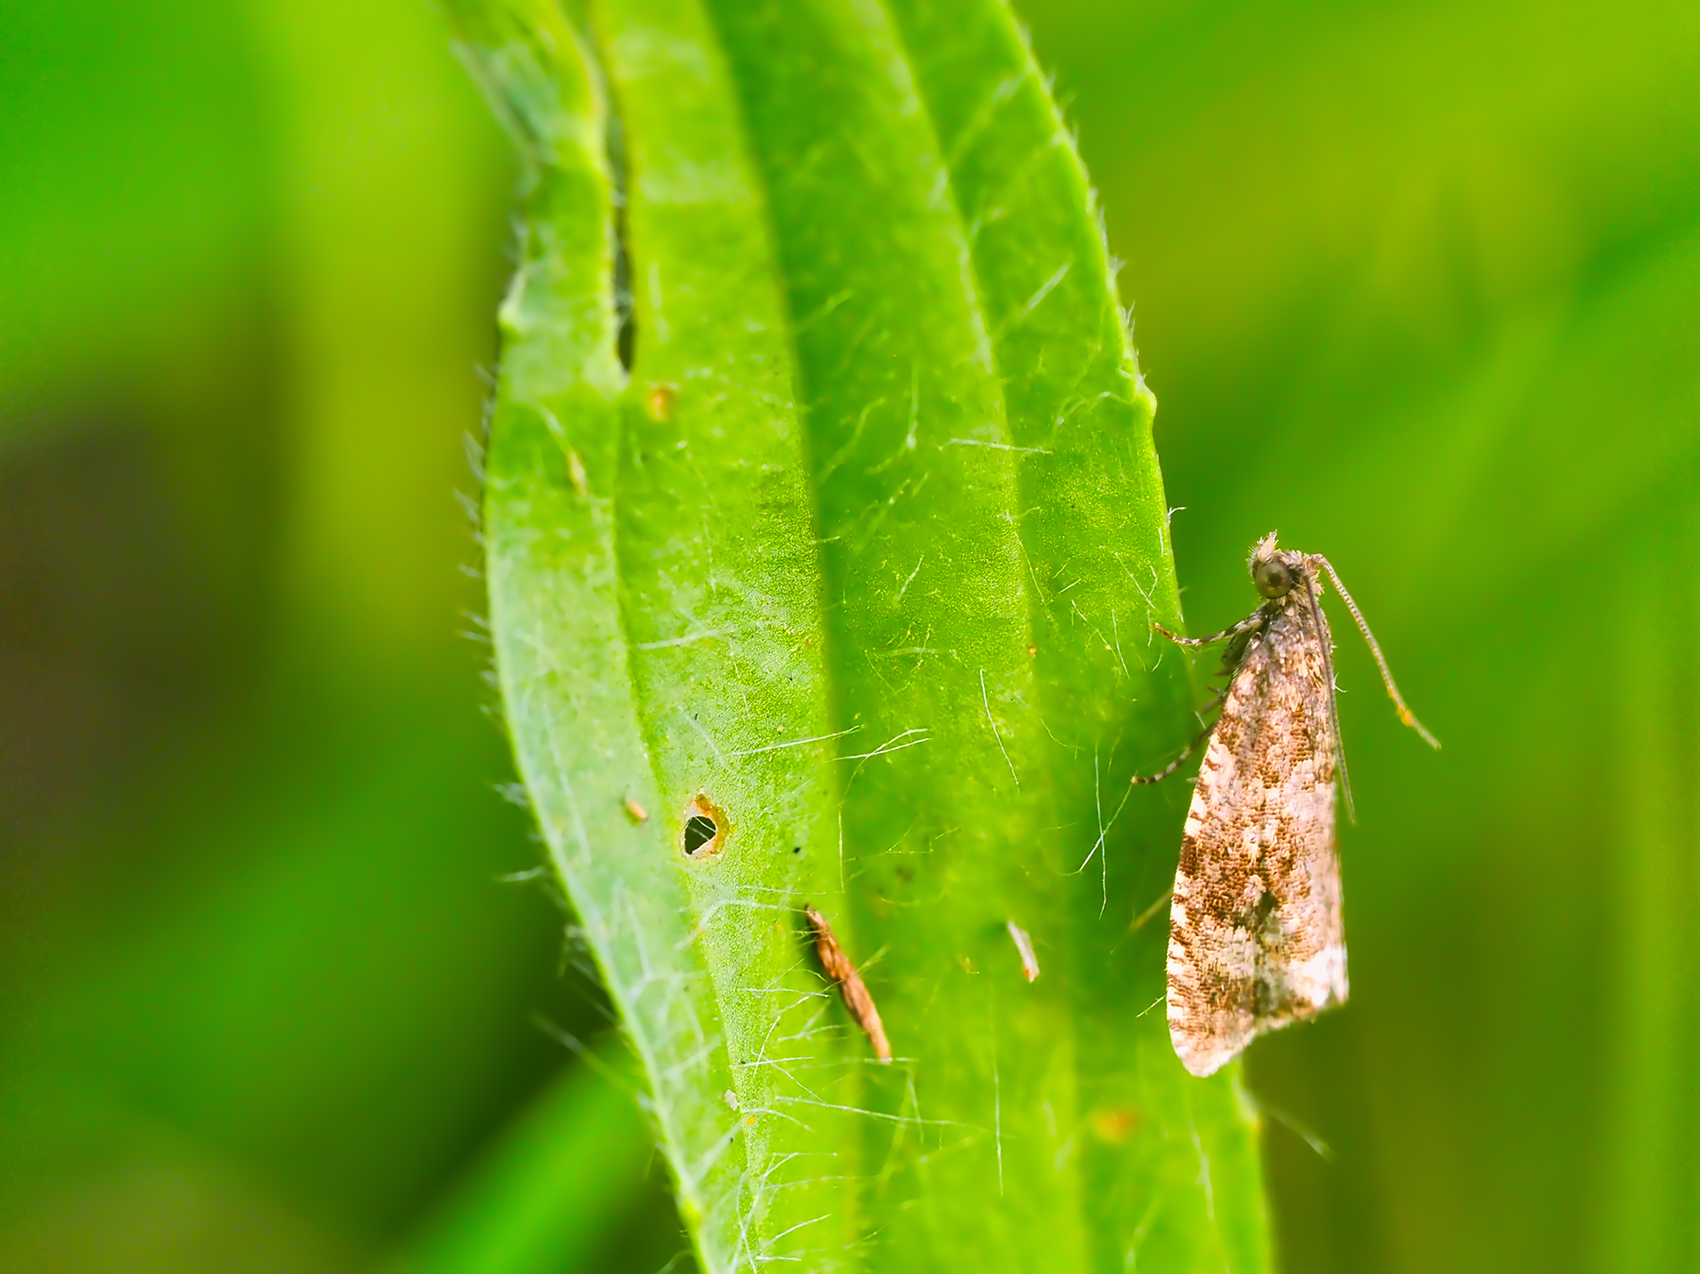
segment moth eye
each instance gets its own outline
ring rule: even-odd
[[[1292,589],[1294,581],[1292,570],[1283,562],[1273,559],[1258,563],[1253,572],[1255,584],[1260,594],[1269,599],[1277,599],[1284,596]]]

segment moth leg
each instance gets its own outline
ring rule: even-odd
[[[1153,784],[1162,781],[1176,772],[1209,736],[1214,727],[1214,722],[1198,734],[1174,760],[1158,772],[1150,775],[1131,777],[1130,783],[1136,785]],[[1228,694],[1225,687],[1221,694],[1202,711],[1207,713],[1221,706]]]
[[[1130,926],[1129,932],[1137,932],[1163,908],[1171,904],[1174,892],[1172,888],[1163,893],[1160,897],[1135,918]]]
[[[1136,785],[1145,785],[1158,783],[1174,774],[1197,749],[1197,748],[1210,731],[1206,731],[1191,742],[1173,761],[1155,773],[1148,775],[1137,775],[1130,778],[1130,783]]]
[[[1153,629],[1180,646],[1195,648],[1227,641],[1231,642],[1224,661],[1230,674],[1244,656],[1244,646],[1250,639],[1247,635],[1260,629],[1267,620],[1262,607],[1248,616],[1218,633],[1200,638],[1187,638],[1171,633],[1157,624],[1152,625]],[[1153,784],[1169,777],[1180,768],[1209,736],[1214,726],[1204,728],[1172,762],[1154,774],[1134,777],[1129,781],[1134,784]],[[1203,711],[1208,713],[1223,706],[1230,686],[1225,687]]]
[[[1181,647],[1197,648],[1232,639],[1240,634],[1258,626],[1263,622],[1263,614],[1261,609],[1230,627],[1215,634],[1198,638],[1188,638],[1170,632],[1154,622],[1151,628]]]

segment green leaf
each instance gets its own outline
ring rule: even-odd
[[[864,1269],[1256,1269],[1268,1266],[1255,1142],[1234,1073],[1197,1082],[1173,1058],[1161,1013],[1164,937],[1148,918],[1172,877],[1184,790],[1130,789],[1128,777],[1168,760],[1193,729],[1186,664],[1150,636],[1178,613],[1150,416],[1079,160],[1009,15],[991,0],[919,3],[626,0],[596,5],[583,32],[542,1],[484,5],[457,5],[470,63],[514,132],[531,169],[487,463],[485,515],[497,664],[517,757],[548,845],[648,1080],[656,1129],[705,1270],[730,1271],[783,1259]],[[897,1056],[882,1066],[810,952],[803,906],[824,912],[868,982]],[[1008,924],[1030,932],[1043,972],[1029,984]],[[717,835],[693,857],[685,824],[706,815]]]

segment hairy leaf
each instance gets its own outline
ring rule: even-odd
[[[1150,636],[1178,610],[1151,419],[1079,160],[1009,15],[991,0],[879,5],[866,0],[609,0],[576,29],[544,0],[456,6],[472,65],[529,163],[517,274],[501,312],[505,345],[487,460],[485,512],[497,664],[519,764],[552,855],[649,1083],[651,1112],[705,1270],[719,1272],[801,1259],[809,1268],[1250,1270],[1267,1266],[1255,1144],[1233,1075],[1192,1081],[1171,1054],[1162,1014],[1163,894],[1172,873],[1184,790],[1130,789],[1127,779],[1168,759],[1193,729],[1185,664]],[[896,1056],[884,1066],[812,953],[804,907],[824,914],[873,996]],[[1030,933],[1041,974],[1029,982],[1009,925]]]

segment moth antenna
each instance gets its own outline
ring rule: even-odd
[[[1312,574],[1309,570],[1302,572],[1309,604],[1318,636],[1324,667],[1331,721],[1335,742],[1336,762],[1349,821],[1355,824],[1355,807],[1352,796],[1337,708],[1337,693],[1332,662],[1331,640],[1324,636],[1325,630]]]
[[[1395,705],[1401,721],[1416,731],[1422,739],[1434,748],[1439,749],[1442,745],[1414,715],[1405,703],[1396,685],[1389,666],[1376,640],[1357,606],[1330,562],[1324,556],[1316,555],[1314,559],[1320,563],[1328,573],[1365,639],[1377,663],[1386,688]]]

